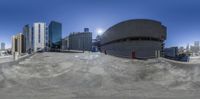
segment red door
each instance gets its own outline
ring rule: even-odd
[[[135,51],[132,51],[132,59],[133,59],[137,58],[135,56]]]

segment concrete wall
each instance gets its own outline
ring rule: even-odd
[[[161,44],[162,44],[161,42],[151,41],[126,41],[128,42],[123,42],[115,43],[107,45],[106,45],[102,47],[101,48],[101,49],[104,53],[106,49],[106,53],[112,55],[121,57],[132,58],[132,52],[135,52],[135,57],[138,58],[155,58],[156,56],[156,51],[161,51]]]

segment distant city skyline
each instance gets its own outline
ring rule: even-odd
[[[105,31],[112,26],[122,21],[133,19],[151,19],[161,21],[167,28],[167,34],[166,47],[177,46],[187,46],[188,43],[192,45],[194,41],[200,41],[200,15],[199,11],[200,7],[200,1],[194,0],[187,1],[179,0],[167,0],[169,1],[157,0],[153,1],[147,0],[56,0],[52,1],[46,0],[12,0],[0,0],[0,9],[1,15],[0,22],[0,42],[6,42],[6,48],[11,47],[11,36],[23,31],[23,26],[27,24],[31,25],[35,22],[44,22],[48,24],[50,21],[54,20],[62,23],[63,27],[62,37],[68,36],[70,32],[81,32],[83,28],[90,28],[90,31],[93,32],[93,39],[96,35],[100,28]]]

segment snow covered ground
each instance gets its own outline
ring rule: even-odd
[[[200,75],[199,73],[200,69],[200,64],[183,64],[174,62],[170,62],[163,59],[138,60],[124,59],[98,53],[49,53],[45,52],[36,54],[14,65],[1,66],[0,73],[0,99],[67,99],[71,98],[80,99],[84,98],[85,99],[200,99]]]

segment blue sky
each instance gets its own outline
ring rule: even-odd
[[[177,46],[185,45],[194,41],[200,41],[200,0],[138,0],[0,0],[0,42],[5,42],[9,48],[11,44],[11,36],[22,31],[22,27],[27,24],[31,24],[39,21],[48,23],[52,20],[60,21],[63,25],[63,37],[67,36],[71,32],[83,31],[83,27],[89,27],[92,32],[94,37],[96,36],[96,29],[100,28],[104,30],[108,29],[111,26],[122,21],[130,19],[134,19],[145,18],[157,20],[162,22],[168,29],[168,34],[166,42],[166,46]]]

